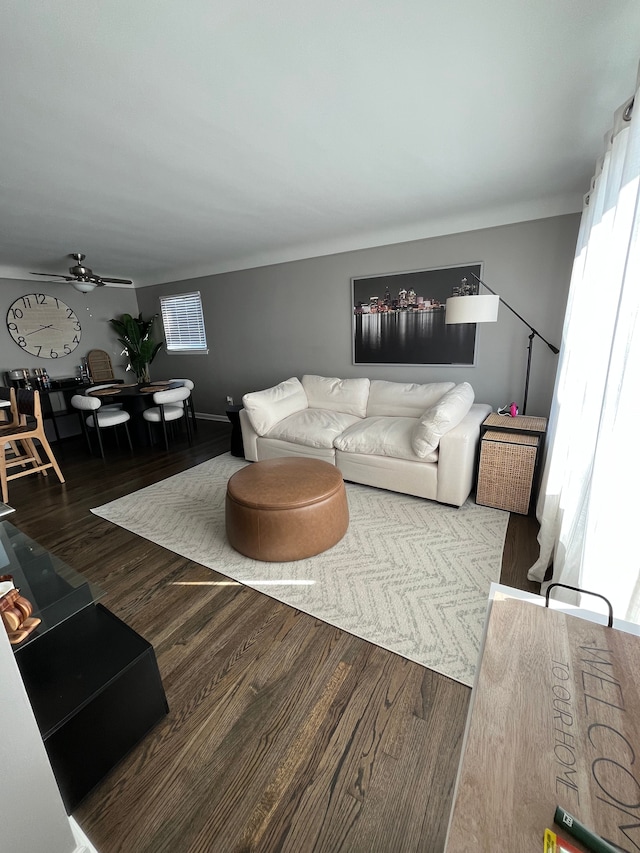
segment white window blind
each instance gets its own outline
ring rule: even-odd
[[[200,353],[207,354],[208,352],[200,292],[194,292],[160,298],[162,318],[165,332],[166,349],[168,353]]]

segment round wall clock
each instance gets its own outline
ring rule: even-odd
[[[55,359],[69,354],[74,351],[80,342],[81,334],[81,324],[74,311],[58,298],[41,293],[33,293],[18,297],[8,309],[6,321],[8,332],[17,345],[25,352],[40,358]]]

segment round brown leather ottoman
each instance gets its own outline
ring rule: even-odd
[[[239,552],[256,560],[281,562],[298,560],[321,553],[336,544],[348,530],[349,515],[343,478],[337,468],[325,461],[299,457],[289,457],[255,462],[240,470],[228,480],[226,498],[226,530],[229,543]]]

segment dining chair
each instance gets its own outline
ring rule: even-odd
[[[61,484],[65,482],[63,475],[52,451],[45,433],[39,391],[18,389],[16,393],[16,409],[18,424],[0,428],[0,476],[3,502],[8,503],[8,482],[15,479],[35,473],[40,473],[44,476],[48,476],[48,469],[53,468]],[[14,443],[19,449],[19,455],[14,458],[6,458],[6,444]],[[39,442],[49,461],[43,460],[34,440]],[[20,466],[21,470],[9,473],[15,466]]]
[[[192,442],[191,431],[189,420],[188,402],[191,392],[186,386],[163,391],[155,392],[153,396],[154,407],[148,408],[143,411],[143,418],[147,421],[150,443],[154,443],[151,428],[151,423],[162,423],[165,450],[169,449],[167,430],[167,422],[175,422],[184,416],[189,446]]]
[[[81,412],[92,412],[88,416],[80,415],[83,430],[90,453],[94,453],[91,444],[89,428],[95,430],[101,457],[104,459],[104,452],[102,438],[102,429],[124,425],[130,451],[134,452],[127,423],[130,419],[130,413],[121,409],[114,409],[107,407],[102,407],[100,399],[95,397],[80,395],[74,395],[71,399],[71,405]],[[113,431],[119,447],[117,430]]]
[[[106,351],[94,349],[89,351],[87,358],[87,362],[92,380],[98,382],[111,380],[115,378],[110,357]]]
[[[194,389],[194,383],[191,379],[175,378],[168,381],[175,384],[180,383],[181,387],[186,387],[192,392]],[[192,420],[194,431],[197,431],[197,422],[193,399],[193,392],[188,399],[188,405]]]

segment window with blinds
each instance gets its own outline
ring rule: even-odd
[[[200,291],[160,298],[161,311],[165,334],[166,349],[168,353],[208,354],[208,351]]]

